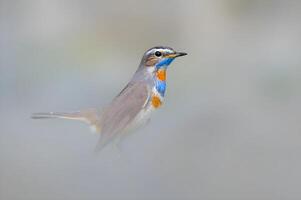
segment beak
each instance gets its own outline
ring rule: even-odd
[[[174,57],[178,57],[187,55],[187,53],[183,52],[176,52],[176,56]]]
[[[174,58],[187,55],[187,53],[183,52],[174,52],[176,53],[172,53],[165,56],[165,57],[170,58]]]

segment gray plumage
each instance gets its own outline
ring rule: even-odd
[[[127,85],[112,101],[112,102],[101,111],[93,108],[71,113],[52,112],[46,113],[36,113],[31,116],[34,119],[59,118],[77,120],[85,122],[91,125],[91,127],[101,134],[96,150],[100,150],[112,140],[118,136],[123,136],[122,132],[134,124],[134,122],[141,111],[145,111],[152,106],[150,106],[150,98],[156,83],[155,77],[156,64],[165,59],[165,56],[173,56],[173,58],[180,56],[186,55],[186,53],[176,52],[170,47],[155,47],[146,51],[137,70],[131,80]],[[154,54],[159,51],[163,53],[159,55]]]

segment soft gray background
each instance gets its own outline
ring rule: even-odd
[[[0,0],[0,15],[0,196],[0,200],[113,199],[212,199],[217,200],[266,199],[301,199],[301,78],[301,24],[301,1],[228,0],[150,1],[134,0],[130,1],[40,0]],[[70,111],[93,106],[104,106],[122,89],[136,69],[145,50],[156,45],[167,45],[190,54],[175,61],[168,70],[168,88],[164,107],[155,114],[150,125],[123,141],[121,153],[111,145],[96,156],[93,152],[98,136],[91,134],[85,125],[77,122],[55,120],[37,121],[30,119],[30,113],[41,111]]]

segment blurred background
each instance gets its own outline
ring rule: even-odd
[[[300,67],[301,61],[301,1],[223,0],[153,1],[127,0],[123,1],[85,0],[0,0],[0,200],[71,199],[207,199],[213,200],[236,199],[301,199],[301,120],[301,71]],[[120,152],[110,145],[96,156],[93,152],[99,136],[91,134],[86,125],[78,122],[59,120],[30,120],[31,113],[45,111],[72,111],[84,108],[105,106],[125,86],[137,68],[144,51],[156,45],[167,45],[177,50],[188,52],[188,56],[178,59],[170,66],[168,73],[168,87],[164,106],[153,117],[150,124],[125,140]]]

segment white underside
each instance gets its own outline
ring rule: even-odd
[[[149,120],[151,116],[151,113],[155,110],[151,104],[150,106],[147,107],[149,108],[142,109],[135,118],[130,125],[131,126],[129,126],[131,130],[138,128],[143,125],[146,124]]]
[[[128,129],[132,130],[137,128],[147,123],[149,120],[151,116],[151,113],[155,110],[159,108],[154,108],[151,102],[152,96],[153,95],[155,95],[160,98],[160,99],[163,104],[163,98],[160,93],[159,93],[155,87],[154,86],[151,90],[151,93],[150,91],[149,96],[146,101],[144,107],[138,114],[129,126],[130,128]]]
[[[154,111],[159,108],[154,108],[151,103],[152,94],[153,95],[155,95],[159,97],[162,103],[163,103],[163,98],[160,94],[156,89],[155,87],[154,87],[143,107],[144,107],[137,115],[130,125],[129,124],[129,129],[132,130],[140,127],[141,126],[146,124],[149,120],[153,111]]]
[[[156,109],[150,104],[152,103],[147,103],[146,107],[140,111],[134,119],[123,132],[124,133],[120,134],[119,142],[121,142],[123,138],[130,135],[140,128],[141,128],[147,124],[150,120],[152,114]]]

